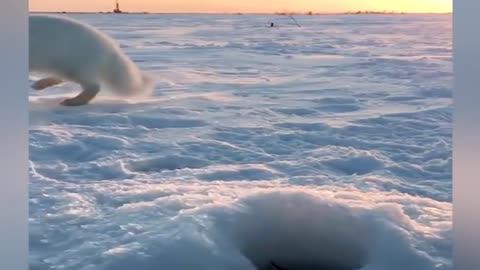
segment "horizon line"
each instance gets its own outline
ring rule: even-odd
[[[370,11],[367,10],[363,11],[355,11],[333,12],[313,12],[309,14],[310,11],[304,12],[237,12],[159,12],[137,11],[131,12],[127,11],[123,11],[119,14],[154,14],[182,14],[187,15],[191,14],[200,15],[305,15],[309,16],[320,15],[403,15],[439,14],[437,15],[448,14],[452,14],[452,11],[444,12],[415,12],[393,11]],[[112,11],[29,11],[29,13],[39,13],[82,14],[116,14]]]

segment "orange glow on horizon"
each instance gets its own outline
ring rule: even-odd
[[[121,9],[130,12],[153,12],[204,13],[234,13],[238,12],[247,13],[299,12],[329,13],[364,10],[379,11],[389,11],[419,13],[444,13],[452,11],[452,0],[340,0],[245,0],[241,1],[225,0],[178,0],[172,1],[150,0],[119,0]],[[29,7],[30,11],[50,11],[59,12],[63,11],[74,12],[88,12],[113,11],[115,0],[70,0],[66,1],[52,0],[29,0]]]

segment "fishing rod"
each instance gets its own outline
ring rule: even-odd
[[[296,25],[299,27],[301,27],[301,26],[298,22],[293,16],[292,14],[289,15],[285,13],[279,15],[288,15],[289,18],[292,19],[292,20],[295,24]],[[274,27],[275,25],[274,21],[273,23],[272,21],[270,24],[270,27]]]
[[[301,26],[296,20],[293,16],[293,15],[288,16],[293,20],[298,27],[302,27]]]

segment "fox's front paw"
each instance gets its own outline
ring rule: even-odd
[[[58,84],[62,83],[62,80],[57,78],[51,77],[47,78],[41,79],[35,82],[31,85],[31,88],[38,91]]]

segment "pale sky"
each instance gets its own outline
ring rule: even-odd
[[[122,11],[139,12],[207,12],[211,13],[224,12],[232,13],[237,12],[241,12],[245,13],[252,12],[257,13],[264,12],[269,13],[287,11],[305,12],[310,11],[324,13],[352,11],[363,10],[386,11],[423,12],[452,12],[452,0],[119,0]],[[30,11],[67,11],[88,12],[111,11],[116,0],[29,0]]]

